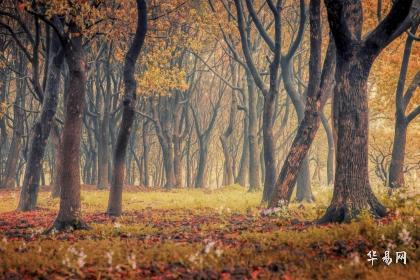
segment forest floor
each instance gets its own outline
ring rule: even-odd
[[[217,190],[196,190],[148,191],[132,188],[124,194],[124,216],[117,219],[108,218],[104,213],[107,203],[108,191],[98,191],[91,187],[84,188],[82,195],[83,216],[92,230],[44,235],[44,231],[54,219],[58,208],[58,199],[52,199],[46,189],[40,193],[38,210],[26,213],[15,212],[19,195],[17,190],[0,190],[0,279],[160,279],[420,279],[419,220],[419,206],[415,194],[399,193],[390,199],[381,194],[382,199],[390,209],[390,216],[380,220],[374,220],[367,215],[349,224],[319,226],[309,223],[322,215],[330,198],[331,189],[320,188],[315,193],[317,204],[291,204],[289,211],[281,210],[270,213],[259,207],[261,193],[249,193],[243,187],[233,186]],[[407,255],[407,264],[396,263],[395,253],[404,251]],[[382,259],[387,249],[393,261],[388,266]],[[368,251],[376,251],[376,259],[372,266],[368,259]]]

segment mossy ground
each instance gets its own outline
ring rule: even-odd
[[[109,279],[320,279],[420,279],[418,264],[420,258],[418,225],[419,219],[419,206],[416,202],[416,194],[412,192],[395,193],[391,199],[380,193],[381,199],[390,209],[390,216],[381,220],[374,220],[366,214],[351,224],[318,226],[309,223],[322,215],[330,198],[331,189],[325,187],[315,190],[317,202],[313,204],[292,204],[288,211],[284,209],[268,216],[261,214],[260,201],[261,193],[248,192],[242,187],[232,186],[217,190],[130,191],[124,194],[124,216],[117,219],[108,218],[104,213],[107,202],[108,191],[84,190],[82,196],[83,216],[92,228],[91,230],[44,235],[43,232],[54,219],[58,206],[58,199],[52,199],[47,191],[41,192],[39,202],[39,210],[27,213],[14,212],[18,199],[18,191],[0,191],[0,279],[66,279],[70,278]],[[406,265],[394,263],[396,251],[406,251],[408,260]],[[378,259],[373,267],[367,260],[367,253],[371,250],[377,251]],[[390,250],[393,261],[388,267],[381,259],[386,250]]]

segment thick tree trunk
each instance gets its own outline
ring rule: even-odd
[[[137,7],[138,15],[137,28],[134,40],[125,58],[124,73],[124,77],[125,91],[123,103],[123,114],[114,153],[114,166],[107,213],[112,216],[120,216],[122,212],[122,190],[124,182],[125,162],[127,147],[131,132],[131,130],[135,115],[136,87],[136,82],[134,78],[135,67],[136,61],[140,53],[145,37],[147,30],[147,6],[145,0],[137,0]]]
[[[337,56],[336,85],[334,96],[338,105],[336,109],[338,111],[337,130],[338,136],[337,141],[335,181],[333,197],[330,205],[320,222],[347,222],[354,218],[364,209],[368,209],[376,216],[383,217],[386,213],[386,209],[379,202],[373,193],[371,189],[369,181],[368,162],[368,135],[369,131],[367,84],[368,74],[371,66],[368,59],[359,55],[355,54],[347,57]]]
[[[65,55],[69,70],[69,86],[67,94],[64,125],[62,132],[63,138],[62,155],[62,159],[65,166],[62,171],[61,181],[60,206],[58,215],[51,230],[82,229],[86,229],[87,225],[82,221],[81,214],[81,202],[80,197],[81,193],[80,162],[80,149],[82,130],[82,118],[83,114],[86,89],[86,67],[82,39],[82,35],[72,37],[69,45],[65,46]],[[74,23],[70,23],[70,30],[80,32]]]
[[[404,25],[411,9],[412,1],[400,0],[395,1],[389,13],[379,25],[362,40],[361,35],[363,23],[362,1],[353,1],[349,3],[345,1],[325,0],[328,13],[328,18],[337,49],[336,82],[334,93],[334,120],[337,130],[336,165],[333,198],[324,216],[320,219],[319,223],[334,222],[346,222],[356,217],[363,210],[367,210],[376,217],[382,217],[386,215],[386,208],[377,199],[373,193],[369,182],[368,161],[368,141],[369,125],[367,81],[372,64],[383,49],[406,29],[410,25]]]
[[[54,33],[52,36],[49,55],[51,63],[49,67],[48,76],[46,84],[46,88],[40,117],[37,120],[32,129],[30,141],[30,145],[28,159],[25,171],[24,179],[21,191],[18,210],[23,211],[29,211],[34,210],[37,205],[37,201],[39,186],[40,173],[42,169],[42,163],[48,138],[52,127],[57,107],[60,83],[60,71],[64,58],[64,52],[60,51],[60,42],[58,36]]]

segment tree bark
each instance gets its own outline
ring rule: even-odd
[[[407,107],[413,94],[419,85],[420,83],[420,72],[418,72],[409,86],[405,94],[403,93],[407,74],[409,61],[414,40],[413,36],[409,35],[406,41],[399,79],[396,91],[396,111],[395,115],[396,119],[395,124],[394,140],[393,144],[391,161],[389,169],[388,187],[393,188],[397,188],[405,185],[404,174],[405,150],[406,144],[407,128],[411,121],[420,114],[420,104],[410,113],[406,113]],[[416,23],[410,30],[410,34],[416,34],[418,23]]]
[[[143,143],[143,182],[142,182],[145,187],[150,187],[149,172],[149,144],[148,137],[147,133],[148,133],[149,122],[147,119],[143,124],[142,135]]]
[[[248,117],[249,116],[245,115],[243,121],[243,137],[242,150],[239,168],[238,173],[235,179],[235,183],[245,187],[247,185],[247,181],[249,168],[249,148],[248,127]]]
[[[389,171],[389,181],[388,183],[390,188],[396,188],[404,186],[405,181],[404,178],[404,168],[405,154],[407,131],[407,124],[405,120],[396,120],[395,126],[394,139],[392,153],[391,161]]]
[[[66,103],[64,125],[62,131],[63,138],[62,155],[62,159],[65,166],[62,171],[61,180],[60,206],[58,215],[51,230],[86,229],[87,225],[82,221],[81,212],[81,204],[80,197],[81,193],[80,162],[80,149],[82,130],[82,118],[83,114],[86,89],[86,67],[82,39],[82,34],[71,38],[68,43],[64,46],[65,57],[69,68],[69,84]],[[69,25],[70,32],[76,33],[81,31],[72,21]]]
[[[249,170],[248,174],[249,182],[249,190],[255,191],[259,189],[261,184],[260,182],[259,157],[259,153],[257,136],[258,132],[257,105],[257,92],[255,88],[255,84],[251,75],[247,70],[246,79],[247,77],[248,99],[248,133],[249,159]]]
[[[332,130],[328,121],[328,120],[323,112],[320,113],[321,122],[326,133],[328,146],[327,159],[327,184],[329,185],[333,184],[334,168],[334,154],[335,150],[334,145],[334,139]]]
[[[136,89],[136,82],[134,76],[136,61],[142,48],[147,30],[147,6],[145,0],[137,0],[137,9],[138,13],[137,28],[134,40],[125,58],[124,73],[124,78],[125,90],[123,104],[123,114],[120,128],[114,153],[114,166],[107,213],[112,216],[120,216],[122,212],[122,190],[124,182],[125,162],[127,147],[131,132],[132,125],[135,117]]]
[[[36,209],[39,187],[40,173],[42,169],[42,163],[48,138],[52,127],[55,115],[57,109],[60,81],[61,66],[64,59],[64,52],[59,50],[61,44],[57,35],[54,32],[51,37],[49,59],[51,63],[48,68],[49,68],[41,114],[34,125],[31,132],[30,145],[28,159],[25,171],[24,179],[20,195],[18,210],[21,211],[30,211]]]
[[[51,187],[52,191],[51,196],[54,198],[60,197],[61,189],[61,176],[63,168],[62,151],[62,134],[57,124],[54,124],[52,130],[51,138],[54,146],[55,152],[55,158],[54,173],[52,174],[53,178],[52,177]]]
[[[321,34],[320,3],[318,0],[311,0],[310,5],[310,38],[311,48],[310,52],[309,73],[310,73],[308,85],[305,110],[303,118],[299,125],[298,130],[289,152],[286,158],[277,181],[269,203],[269,207],[275,207],[281,204],[288,204],[291,198],[294,186],[298,177],[299,170],[306,170],[306,179],[303,176],[302,180],[308,180],[309,178],[307,154],[318,129],[320,121],[319,113],[322,109],[328,95],[328,86],[332,84],[334,69],[334,46],[330,40],[324,63],[322,75],[320,72],[321,56],[321,45],[322,41]],[[297,200],[313,200],[313,196],[309,188],[298,189],[297,194]],[[310,183],[306,181],[301,185],[306,186]],[[293,102],[294,95],[290,95]],[[296,105],[295,108],[300,108]]]
[[[106,89],[103,93],[102,114],[102,118],[100,121],[99,135],[98,144],[98,181],[97,185],[98,189],[105,189],[109,187],[109,173],[108,175],[109,167],[109,130],[111,99],[112,92],[111,91],[111,79],[110,58],[112,51],[112,46],[109,46],[108,55],[107,59],[105,63],[104,71],[106,76]]]
[[[225,186],[234,184],[233,158],[230,151],[228,143],[229,138],[232,134],[234,130],[234,126],[235,124],[238,104],[237,103],[237,99],[233,90],[230,105],[230,110],[228,126],[220,137],[222,147],[224,156],[224,164],[223,181],[223,185]],[[234,71],[232,71],[234,76]]]
[[[334,115],[337,126],[336,170],[335,175],[333,198],[325,214],[319,221],[320,223],[335,222],[348,222],[359,215],[362,210],[367,210],[377,217],[382,217],[386,215],[386,209],[378,200],[372,191],[369,180],[368,165],[368,134],[369,130],[367,81],[371,67],[375,59],[387,45],[404,31],[402,24],[408,16],[411,8],[412,1],[396,0],[389,13],[379,25],[362,40],[361,33],[363,22],[362,6],[361,1],[353,1],[349,4],[347,1],[325,0],[330,26],[337,49],[336,82],[334,93]]]
[[[16,79],[16,95],[15,100],[13,104],[13,129],[12,140],[9,149],[5,166],[5,171],[1,185],[0,183],[1,188],[14,188],[16,185],[16,176],[18,168],[19,152],[20,154],[22,140],[22,136],[24,132],[24,112],[22,108],[24,108],[24,99],[26,88],[26,81],[22,79]],[[21,53],[15,57],[17,64],[18,72],[22,74],[26,73],[26,65],[25,61],[26,59]]]

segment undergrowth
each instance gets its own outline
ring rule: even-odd
[[[0,191],[0,277],[4,279],[14,278],[63,279],[73,278],[110,279],[288,279],[418,279],[419,241],[419,213],[418,196],[414,189],[398,191],[389,198],[385,192],[377,192],[382,202],[389,208],[390,214],[384,219],[374,220],[366,212],[358,219],[348,224],[320,226],[309,223],[322,215],[331,197],[331,188],[324,187],[314,190],[317,202],[313,204],[291,204],[288,209],[269,213],[260,206],[261,193],[251,193],[238,186],[232,186],[217,190],[188,190],[129,192],[124,194],[124,216],[115,220],[104,215],[108,195],[106,191],[85,190],[82,194],[83,218],[92,226],[91,230],[44,235],[43,231],[54,219],[58,206],[58,200],[50,198],[49,192],[40,192],[39,210],[27,213],[14,212],[18,201],[18,191]],[[406,251],[408,264],[395,263],[396,251]],[[368,261],[367,252],[377,251],[377,260],[373,266]],[[394,261],[388,266],[381,260],[387,249]]]

